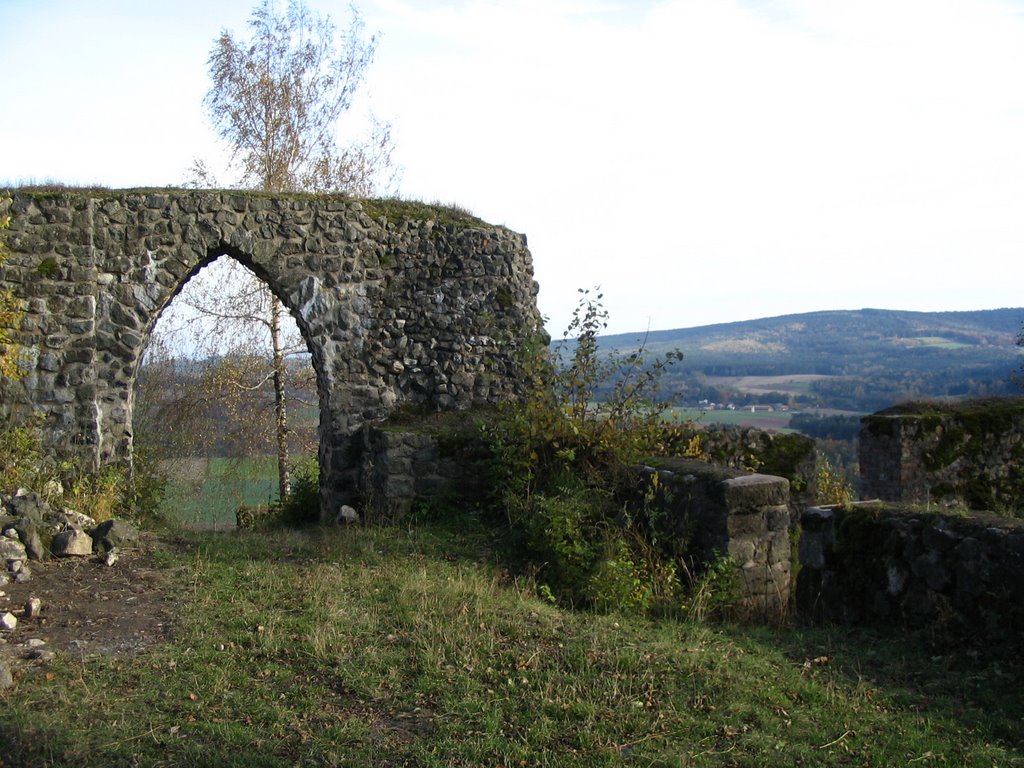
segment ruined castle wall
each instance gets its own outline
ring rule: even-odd
[[[947,506],[965,506],[972,509],[999,510],[1021,507],[1024,503],[1024,398],[1001,398],[950,404],[929,402],[904,404],[863,418],[859,444],[862,498]]]
[[[512,396],[517,389],[516,350],[525,339],[543,332],[530,254],[524,236],[442,208],[322,196],[275,196],[227,191],[158,190],[154,191],[62,191],[55,193],[14,192],[0,206],[13,217],[7,240],[12,255],[0,269],[0,284],[25,300],[26,312],[17,336],[28,353],[23,380],[6,386],[2,408],[8,418],[41,417],[50,451],[97,467],[131,459],[133,389],[141,358],[158,317],[187,279],[222,254],[234,257],[262,278],[292,314],[310,350],[317,377],[321,408],[320,457],[325,515],[347,495],[353,477],[351,436],[361,424],[383,417],[405,402],[443,410],[492,403]]]
[[[926,628],[940,636],[1016,642],[1024,633],[1024,521],[984,513],[965,515],[928,513],[917,507],[895,504],[863,503],[847,508],[817,507],[804,512],[799,550],[800,569],[796,587],[796,603],[799,615],[821,621],[858,624],[886,623],[920,629]]]

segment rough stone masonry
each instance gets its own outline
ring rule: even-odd
[[[222,254],[235,258],[263,279],[292,314],[309,348],[319,390],[321,494],[324,515],[332,515],[352,493],[356,458],[352,435],[361,424],[385,417],[400,404],[417,404],[441,410],[493,403],[515,394],[517,349],[526,339],[544,332],[526,237],[450,209],[390,201],[360,201],[338,196],[273,196],[247,192],[176,190],[114,191],[102,190],[14,191],[0,195],[0,214],[13,217],[6,241],[12,255],[0,269],[0,286],[25,300],[26,310],[17,339],[29,351],[25,377],[3,392],[1,416],[17,419],[38,413],[44,420],[47,448],[58,456],[75,458],[95,468],[131,459],[133,389],[143,353],[158,317],[186,281]]]

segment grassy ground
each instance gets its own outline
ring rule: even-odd
[[[0,695],[5,710],[0,729],[3,765],[132,766],[479,766],[989,766],[1024,765],[1024,708],[1020,664],[928,648],[919,638],[859,631],[755,628],[595,615],[564,610],[537,600],[530,580],[511,576],[495,559],[484,531],[464,523],[457,532],[436,525],[289,533],[185,534],[163,559],[181,597],[175,642],[132,658],[59,658]]]

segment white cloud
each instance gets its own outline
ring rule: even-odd
[[[578,287],[603,284],[615,330],[674,327],[796,311],[871,305],[910,309],[966,309],[1021,304],[1019,243],[1024,242],[1024,124],[1024,23],[1020,3],[978,0],[648,0],[644,2],[565,0],[363,0],[367,28],[384,33],[368,83],[372,111],[393,123],[406,194],[462,203],[483,217],[528,234],[542,288],[541,304],[556,331],[567,321]],[[10,31],[0,31],[0,52],[33,76],[12,79],[6,99],[20,117],[3,125],[0,140],[19,149],[5,160],[4,174],[123,184],[178,182],[193,157],[211,155],[213,142],[201,112],[208,48],[220,27],[243,30],[250,0],[217,3],[217,15],[197,0],[167,7],[115,0],[39,5],[14,0]],[[308,0],[345,24],[347,2]]]

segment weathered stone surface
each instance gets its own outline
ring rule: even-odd
[[[44,519],[52,531],[57,532],[70,527],[78,528],[82,530],[90,530],[96,526],[95,520],[89,516],[73,510],[63,509],[50,512]]]
[[[129,548],[139,545],[139,531],[137,527],[125,521],[118,519],[112,519],[101,523],[90,531],[96,552],[107,552],[116,548]]]
[[[12,215],[3,285],[25,298],[27,310],[20,340],[28,350],[34,366],[12,397],[0,403],[0,417],[22,417],[34,413],[47,419],[47,448],[60,458],[76,458],[96,468],[129,460],[132,452],[132,389],[149,328],[186,279],[211,258],[229,254],[259,273],[293,315],[311,351],[319,388],[321,411],[320,477],[322,509],[331,514],[353,498],[357,460],[353,431],[406,403],[433,409],[457,409],[507,400],[521,388],[516,351],[530,336],[543,335],[530,254],[524,236],[450,211],[409,204],[357,201],[339,197],[277,197],[249,193],[184,190],[153,193],[133,191],[40,193],[17,189],[0,203],[0,215]]]
[[[1024,636],[1024,562],[1007,542],[1024,535],[1024,521],[980,513],[961,515],[922,512],[918,507],[874,502],[855,504],[846,508],[811,508],[803,515],[796,603],[798,612],[807,617],[849,623],[893,622],[916,627],[933,626],[942,632],[1003,642]]]
[[[52,554],[57,557],[88,556],[93,553],[93,538],[83,530],[75,528],[70,528],[55,535],[51,547]]]
[[[0,617],[0,629],[9,631],[15,629],[18,623],[17,617],[12,612],[4,612]]]
[[[42,601],[38,598],[29,598],[26,602],[24,610],[24,614],[26,618],[38,618],[42,609]]]
[[[22,491],[13,496],[3,498],[4,505],[14,517],[27,519],[41,525],[46,516],[51,513],[51,509],[44,499],[34,492]]]
[[[41,538],[37,524],[30,519],[24,518],[19,520],[15,527],[21,542],[24,546],[29,559],[38,561],[46,558],[46,551]]]
[[[676,542],[676,553],[701,566],[708,566],[727,554],[735,564],[739,592],[734,609],[739,616],[775,621],[787,613],[791,586],[788,497],[790,483],[784,478],[761,475],[723,467],[692,459],[668,459],[657,468],[641,468],[636,505],[655,520],[662,542]]]
[[[24,561],[28,557],[25,546],[17,539],[11,539],[5,536],[0,538],[0,562],[5,563],[12,560]]]
[[[6,689],[12,687],[14,684],[14,680],[13,675],[9,667],[4,663],[0,661],[0,689]]]
[[[1016,397],[949,403],[928,402],[906,403],[864,418],[859,440],[859,462],[861,470],[862,498],[875,498],[895,502],[934,503],[980,510],[1019,507],[1024,496],[1024,398]]]

